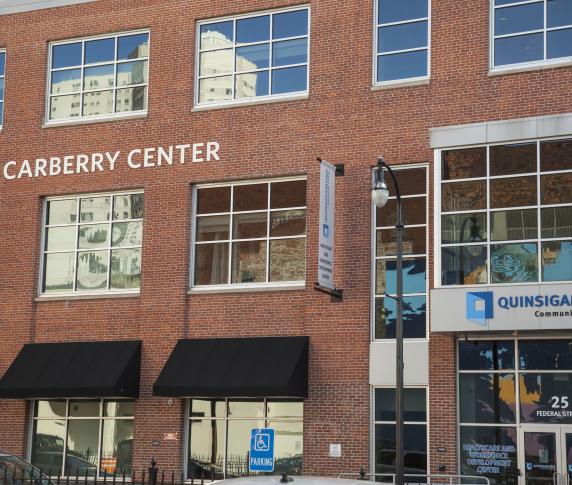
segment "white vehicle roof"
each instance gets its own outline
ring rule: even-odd
[[[378,483],[366,480],[330,478],[324,477],[296,476],[288,476],[288,483],[292,485],[379,485]],[[281,482],[282,476],[253,476],[251,477],[243,477],[223,480],[216,483],[223,485],[288,485]]]

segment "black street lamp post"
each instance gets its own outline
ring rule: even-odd
[[[373,204],[380,208],[385,206],[389,197],[389,191],[384,179],[384,171],[387,170],[392,178],[396,193],[397,210],[396,225],[396,259],[396,296],[386,295],[385,296],[396,300],[397,309],[396,324],[396,440],[396,454],[395,465],[396,485],[404,485],[404,386],[403,377],[404,371],[403,348],[403,231],[404,231],[401,196],[397,180],[391,167],[380,157],[377,162],[374,183],[371,191]]]

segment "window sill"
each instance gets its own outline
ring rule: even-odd
[[[243,100],[212,104],[197,105],[190,111],[196,112],[228,108],[248,106],[289,101],[309,99],[309,92],[305,92],[303,93],[296,93],[288,95],[282,95],[270,97],[258,98],[251,98]]]
[[[202,294],[225,293],[241,293],[248,292],[271,291],[282,291],[305,290],[306,286],[305,282],[294,282],[292,283],[268,284],[253,284],[231,285],[196,286],[191,288],[188,292],[188,294]]]
[[[509,74],[541,70],[563,67],[572,66],[572,58],[567,58],[554,61],[545,61],[532,64],[518,64],[501,67],[491,68],[488,74],[489,77],[507,74]]]
[[[81,125],[125,120],[140,119],[148,117],[148,111],[136,112],[118,115],[116,114],[96,117],[62,120],[45,122],[42,126],[42,128],[47,128],[60,127],[74,125]]]
[[[394,81],[376,84],[371,87],[371,91],[375,91],[400,88],[417,86],[428,85],[430,84],[430,77],[425,77],[423,78],[418,78]]]
[[[135,292],[118,292],[96,293],[67,294],[41,295],[35,298],[35,302],[63,301],[76,300],[101,299],[128,298],[138,298],[141,292],[137,291]]]

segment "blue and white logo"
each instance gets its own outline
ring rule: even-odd
[[[526,468],[528,471],[532,471],[534,467],[533,463],[527,462],[526,464]]]
[[[470,292],[466,294],[466,316],[468,320],[482,326],[486,326],[486,320],[494,318],[494,303],[493,292]]]
[[[251,433],[250,446],[249,469],[250,471],[265,472],[270,472],[274,471],[274,441],[275,433],[273,428],[263,428],[261,429],[252,429]]]
[[[323,224],[323,235],[325,238],[329,238],[330,236],[330,229],[328,224]]]

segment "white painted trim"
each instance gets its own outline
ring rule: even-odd
[[[401,88],[417,86],[428,85],[430,84],[430,78],[428,75],[427,77],[415,78],[379,83],[371,87],[371,91],[376,91]]]
[[[42,128],[53,128],[66,126],[81,125],[100,123],[115,121],[123,121],[139,119],[143,119],[148,117],[148,112],[146,109],[145,111],[131,112],[124,114],[115,114],[105,115],[88,118],[71,119],[59,121],[47,122],[42,125]]]
[[[0,0],[0,15],[4,15],[20,13],[41,9],[60,7],[93,2],[97,0],[18,0]]]
[[[226,101],[221,103],[211,104],[204,104],[198,105],[192,108],[191,112],[197,112],[228,108],[251,106],[263,104],[282,102],[309,99],[309,92],[304,92],[302,93],[297,93],[282,95],[276,95],[260,97],[248,98],[242,100],[230,101]]]
[[[36,297],[35,302],[63,301],[77,300],[98,299],[130,298],[136,298],[140,296],[140,292],[108,292],[106,293],[97,293],[87,292],[83,294],[72,294],[68,293],[57,295],[44,295]]]
[[[200,286],[194,286],[189,289],[188,294],[237,293],[251,292],[268,291],[302,290],[306,289],[305,280],[300,282],[286,283],[280,283],[274,284],[270,283],[252,284],[250,285],[246,284],[224,285]]]

